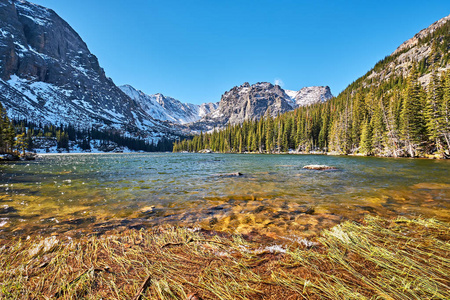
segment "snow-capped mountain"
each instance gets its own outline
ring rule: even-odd
[[[333,96],[329,87],[327,86],[313,86],[311,87],[305,87],[299,90],[300,91],[285,90],[286,93],[291,99],[295,104],[296,107],[305,106],[313,104],[320,102],[325,102],[332,98]]]
[[[152,117],[117,87],[100,66],[96,57],[91,53],[82,39],[71,27],[52,10],[21,0],[0,0],[0,100],[7,110],[10,117],[17,119],[24,119],[45,124],[66,124],[71,123],[79,127],[94,127],[119,131],[129,135],[156,139],[160,136],[176,132],[178,129]]]
[[[118,86],[122,91],[132,99],[147,113],[156,119],[164,121],[169,121],[174,123],[183,124],[194,122],[198,120],[218,107],[218,103],[206,103],[199,105],[187,103],[183,103],[180,101],[171,97],[165,96],[160,93],[149,95],[128,85]]]
[[[293,110],[298,107],[326,101],[333,97],[328,86],[324,86],[305,87],[298,91],[283,90],[279,85],[274,85],[267,82],[261,82],[251,85],[247,82],[239,86],[236,86],[222,95],[218,108],[189,127],[194,130],[210,130],[215,127],[223,127],[229,124],[238,124],[250,119],[258,119],[269,112],[273,116],[289,111]]]

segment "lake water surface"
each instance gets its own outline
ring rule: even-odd
[[[359,220],[366,214],[385,216],[433,217],[439,220],[450,221],[450,161],[439,160],[325,156],[317,155],[191,154],[156,153],[138,153],[134,154],[87,154],[47,155],[30,162],[0,163],[0,238],[16,235],[43,233],[81,234],[123,227],[138,227],[166,224],[174,224],[244,233],[256,231],[269,235],[294,235],[311,236],[346,219]],[[315,171],[301,169],[308,164],[324,164],[337,167],[336,171]],[[224,174],[239,172],[244,176],[228,176]]]

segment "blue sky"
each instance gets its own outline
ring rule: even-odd
[[[222,94],[236,85],[266,81],[280,84],[284,89],[297,90],[305,86],[329,85],[334,95],[342,91],[346,86],[372,68],[375,63],[391,53],[404,41],[439,19],[450,14],[450,0],[408,1],[268,1],[264,0],[246,1],[207,1],[135,0],[131,1],[115,0],[79,0],[75,1],[47,0],[31,0],[31,2],[53,9],[77,31],[87,44],[92,53],[98,57],[100,64],[117,85],[129,84],[149,94],[158,92],[185,102],[196,103],[219,101]]]

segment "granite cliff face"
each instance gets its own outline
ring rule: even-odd
[[[112,128],[138,136],[151,138],[159,135],[154,132],[169,134],[177,130],[154,118],[118,88],[99,65],[97,58],[92,54],[78,34],[52,10],[21,0],[0,0],[0,100],[6,108],[10,117],[17,119],[24,119],[45,124],[75,124],[80,127]]]
[[[214,112],[209,116],[221,123],[227,124],[229,123],[233,124],[240,123],[247,119],[259,118],[268,112],[273,116],[293,109],[292,103],[288,99],[288,97],[284,91],[280,86],[265,82],[251,85],[247,82],[242,85],[234,88],[223,94],[219,103],[219,107],[217,111]]]
[[[210,130],[216,127],[223,127],[229,124],[237,124],[252,119],[258,119],[267,114],[274,116],[289,111],[293,110],[298,107],[326,101],[333,97],[329,87],[305,87],[298,91],[283,90],[280,86],[266,82],[262,82],[251,85],[247,82],[239,86],[234,87],[229,91],[225,92],[222,96],[217,109],[208,114],[196,123],[191,124],[191,129],[196,130]]]

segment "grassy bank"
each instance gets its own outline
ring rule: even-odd
[[[386,220],[368,216],[362,224],[346,222],[322,233],[314,242],[299,239],[275,240],[268,244],[258,243],[258,236],[236,236],[178,228],[168,228],[143,231],[130,230],[121,233],[87,237],[77,240],[53,237],[34,237],[9,241],[0,248],[0,299],[187,299],[191,293],[196,293],[203,299],[450,299],[450,224],[424,219],[404,219]]]

